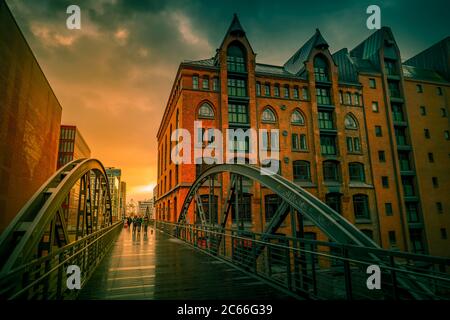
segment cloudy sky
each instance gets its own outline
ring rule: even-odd
[[[233,13],[237,13],[260,63],[282,64],[319,28],[333,52],[345,47],[351,49],[371,33],[365,26],[367,5],[378,4],[381,8],[382,24],[391,27],[405,59],[449,35],[450,29],[448,14],[450,7],[448,0],[413,1],[409,0],[373,1],[358,0],[352,1],[268,1],[160,0],[69,0],[6,0],[63,107],[63,123],[77,125],[90,146],[93,155],[106,165],[120,167],[128,187],[128,199],[140,200],[149,197],[156,180],[156,134],[178,65],[183,59],[202,59],[212,57],[231,21]],[[66,25],[66,7],[76,3],[81,9],[81,30],[67,30]]]

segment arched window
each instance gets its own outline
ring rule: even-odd
[[[339,162],[329,160],[323,162],[323,171],[324,181],[329,182],[339,182],[340,178]]]
[[[233,43],[228,47],[227,54],[227,67],[228,71],[235,72],[244,72],[246,71],[245,60],[245,54],[244,50],[241,45],[236,44],[238,43]]]
[[[362,163],[354,162],[350,163],[349,164],[349,171],[350,181],[359,182],[365,182],[365,179],[364,166]]]
[[[201,118],[214,118],[214,112],[211,106],[207,103],[203,103],[199,109],[198,112],[198,117]]]
[[[311,181],[310,168],[310,164],[308,161],[296,160],[297,161],[293,161],[293,175],[294,181]]]
[[[304,118],[302,114],[299,110],[296,110],[292,113],[291,118],[291,124],[298,125],[304,125],[305,123],[305,122]]]
[[[321,56],[319,55],[315,57],[314,62],[314,68],[315,80],[318,81],[329,81],[328,69],[328,65],[327,61]]]
[[[357,194],[353,196],[353,203],[355,218],[358,219],[370,219],[368,196],[363,194]]]
[[[347,129],[357,129],[358,127],[357,121],[356,120],[353,115],[349,114],[346,114],[344,122],[346,130]]]
[[[276,117],[274,113],[270,108],[265,108],[262,114],[262,122],[268,122],[272,123],[276,122]]]

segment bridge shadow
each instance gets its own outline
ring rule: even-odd
[[[78,299],[86,300],[91,299],[154,299],[158,300],[181,299],[192,299],[196,300],[213,299],[284,299],[290,297],[285,294],[221,261],[215,259],[190,247],[180,240],[172,238],[162,232],[150,227],[146,233],[142,231],[138,232],[128,228],[122,230],[113,247],[81,290]]]

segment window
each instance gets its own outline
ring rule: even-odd
[[[318,87],[320,88],[316,88],[316,91],[317,103],[323,105],[329,105],[331,104],[331,100],[329,90],[328,88],[322,88]]]
[[[228,71],[233,72],[244,72],[246,71],[245,60],[245,56],[244,52],[241,47],[235,44],[233,44],[228,47],[227,54],[227,67]]]
[[[441,202],[436,202],[436,207],[439,214],[442,214],[443,212],[443,207]]]
[[[412,177],[402,177],[402,182],[404,194],[407,197],[411,197],[415,196],[414,182]]]
[[[298,125],[304,125],[305,123],[304,117],[303,116],[301,112],[297,110],[296,110],[292,113],[291,118],[291,124]]]
[[[434,188],[438,188],[439,186],[438,178],[436,177],[432,177],[432,183]]]
[[[268,122],[272,123],[276,122],[276,117],[274,113],[271,109],[267,108],[263,111],[262,116],[262,122]]]
[[[412,169],[410,161],[410,157],[409,152],[398,152],[399,164],[401,172],[402,171],[409,171]]]
[[[371,78],[369,80],[369,87],[372,88],[376,88],[376,83],[375,79]]]
[[[389,95],[389,96],[395,98],[399,98],[400,96],[400,91],[399,87],[398,82],[394,82],[390,81],[389,83],[388,81]]]
[[[318,81],[329,81],[328,70],[328,65],[324,58],[320,56],[316,56],[314,60],[314,68],[315,80]]]
[[[392,216],[393,214],[392,203],[385,203],[385,212],[386,216]]]
[[[440,228],[441,239],[447,239],[447,232],[445,228]]]
[[[219,91],[219,79],[217,78],[213,78],[213,91]]]
[[[410,232],[410,241],[412,245],[413,252],[416,253],[425,253],[425,248],[423,243],[422,234],[422,230],[420,229],[411,229]]]
[[[437,93],[437,95],[442,96],[443,95],[442,88],[441,87],[437,87],[436,89]]]
[[[345,100],[344,98],[345,104],[350,105],[351,105],[351,96],[350,92],[346,92],[345,95]]]
[[[304,134],[299,134],[301,135],[296,134],[292,134],[292,150],[296,151],[301,150],[307,150],[307,144],[306,135]]]
[[[357,129],[358,127],[356,120],[352,115],[348,114],[345,117],[344,124],[345,122],[345,128],[348,129]]]
[[[339,168],[339,164],[337,162],[331,161],[324,161],[323,164],[323,169],[324,181],[333,182],[339,182],[340,178]]]
[[[401,122],[405,121],[403,114],[403,109],[401,105],[397,104],[392,104],[393,121]]]
[[[230,96],[243,97],[247,97],[246,81],[243,79],[228,78],[228,95]]]
[[[199,109],[198,113],[198,117],[201,118],[214,118],[214,112],[211,106],[207,103],[203,103]]]
[[[375,112],[379,112],[379,107],[378,102],[374,101],[372,103],[372,111]]]
[[[308,89],[305,87],[303,87],[302,90],[302,99],[304,100],[308,100],[309,98]]]
[[[208,76],[204,76],[203,78],[202,85],[202,89],[207,90],[209,90],[209,80]]]
[[[381,126],[375,126],[375,135],[378,137],[382,137],[382,130]]]
[[[346,140],[347,147],[347,151],[350,153],[360,153],[361,151],[361,147],[359,138],[357,137],[351,138],[353,137],[347,137]]]
[[[407,202],[405,205],[406,209],[407,221],[410,223],[415,223],[420,222],[419,214],[417,204],[414,202]]]
[[[365,182],[365,177],[364,168],[363,164],[354,162],[356,163],[350,163],[349,166],[349,171],[350,181],[355,182]]]
[[[218,221],[218,196],[211,196],[211,209],[212,213],[210,216],[209,210],[210,206],[209,205],[210,196],[208,194],[204,194],[199,196],[202,204],[203,211],[205,215],[206,221],[214,224],[219,222]],[[200,219],[200,217],[197,218]]]
[[[309,162],[300,160],[296,160],[298,161],[293,161],[293,175],[294,181],[309,181],[311,180],[310,171],[310,166]]]
[[[278,195],[274,194],[268,194],[270,195],[265,195],[264,199],[265,207],[265,217],[266,223],[270,221],[273,217],[281,204],[281,199]]]
[[[290,94],[289,96],[289,86],[287,85],[285,85],[283,89],[283,94],[284,98],[289,98]]]
[[[445,130],[444,133],[444,137],[446,140],[450,140],[450,134],[448,130]]]
[[[433,153],[428,153],[428,160],[430,163],[434,163],[434,157]]]
[[[423,91],[422,85],[418,84],[416,86],[416,90],[418,93],[422,93]]]
[[[396,69],[395,61],[389,60],[385,60],[385,70],[386,74],[391,75],[395,75],[397,74]]]
[[[395,127],[394,129],[395,133],[396,140],[397,144],[401,146],[405,146],[408,145],[407,137],[406,136],[406,132],[404,128]]]
[[[270,84],[266,83],[264,87],[264,92],[265,96],[270,96]]]
[[[192,84],[193,89],[198,89],[199,87],[199,77],[196,75],[195,74],[192,78],[192,80],[193,86]]]
[[[385,151],[378,151],[378,157],[380,162],[386,162]]]
[[[396,246],[396,235],[395,231],[390,231],[388,232],[389,242],[391,246]]]
[[[303,150],[307,150],[307,142],[306,135],[304,134],[300,134],[300,149]]]
[[[389,188],[389,181],[387,176],[383,176],[381,177],[382,183],[383,188]]]
[[[340,104],[343,104],[344,103],[343,92],[341,91],[339,91],[339,98]]]
[[[347,151],[351,153],[351,152],[355,151],[353,149],[353,141],[351,137],[347,137],[346,140],[347,147]]]
[[[354,93],[353,98],[354,96],[354,105],[359,106],[360,106],[360,97],[359,93]]]
[[[368,200],[368,196],[366,195],[361,194],[357,194],[353,196],[353,200],[354,214],[356,219],[370,219],[369,207]]]
[[[300,149],[300,145],[299,138],[298,134],[292,134],[292,150],[298,150]]]
[[[293,89],[293,95],[294,99],[299,99],[299,89],[296,85]]]
[[[249,124],[248,108],[247,105],[237,104],[229,104],[228,111],[228,113],[229,123],[234,124]]]
[[[341,194],[337,193],[327,193],[325,197],[325,203],[331,208],[335,211],[340,214],[342,213],[341,206]]]
[[[444,108],[439,109],[441,110],[441,116],[443,117],[447,117],[447,110]]]
[[[251,194],[245,193],[243,193],[242,197],[242,201],[239,201],[238,206],[238,213],[239,221],[237,221],[237,215],[235,211],[235,198],[234,196],[231,202],[232,202],[231,209],[232,207],[232,217],[233,223],[237,223],[244,222],[251,223],[252,221],[251,208]]]
[[[257,82],[256,85],[256,94],[257,96],[261,96],[261,86],[260,82]]]
[[[274,96],[276,97],[280,97],[280,88],[278,84],[277,83],[274,87]]]
[[[420,115],[425,116],[426,114],[426,107],[424,106],[420,106]]]
[[[318,115],[319,121],[319,128],[322,129],[334,129],[333,116],[332,112],[328,111],[319,111]]]
[[[429,129],[424,129],[424,134],[425,138],[430,139],[430,134]]]
[[[336,139],[334,136],[321,136],[320,139],[321,149],[321,153],[324,155],[335,155],[337,154]]]

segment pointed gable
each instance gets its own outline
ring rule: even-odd
[[[316,29],[316,32],[283,66],[285,70],[293,74],[297,74],[301,73],[304,69],[305,65],[304,64],[308,59],[312,50],[315,48],[322,49],[328,49],[329,45],[323,37],[318,29]]]
[[[332,55],[335,62],[336,62],[338,69],[339,81],[347,83],[354,83],[359,84],[357,67],[356,65],[350,56],[347,48],[343,48]]]
[[[248,40],[244,29],[242,26],[236,13],[233,16],[233,17],[232,21],[224,37],[220,46],[220,48],[222,48],[227,38],[231,37],[236,38],[242,38],[242,41],[247,43],[252,52],[253,53],[254,53]]]

